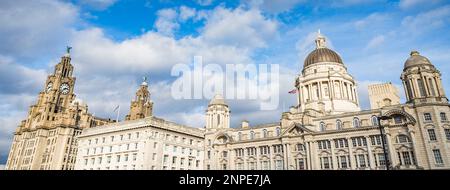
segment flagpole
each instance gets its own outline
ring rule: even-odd
[[[120,108],[120,104],[118,107],[117,117],[116,118],[116,122],[120,121],[119,120]]]

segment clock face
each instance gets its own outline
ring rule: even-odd
[[[69,92],[70,87],[69,86],[67,83],[62,83],[60,87],[60,92],[61,90],[62,94],[68,94]]]
[[[53,87],[53,83],[51,82],[49,82],[46,88],[46,92],[48,93],[52,88]]]

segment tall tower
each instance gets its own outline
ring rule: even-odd
[[[150,93],[148,90],[148,86],[146,77],[144,77],[144,79],[136,93],[135,99],[131,101],[130,111],[128,115],[127,114],[125,120],[133,120],[147,117],[152,115],[153,102],[150,99]]]
[[[405,62],[403,71],[400,78],[403,82],[403,84],[407,100],[407,102],[415,103],[415,104],[436,102],[437,103],[441,102],[445,103],[449,101],[448,100],[445,95],[444,89],[442,85],[441,74],[434,66],[426,57],[422,56],[416,51],[412,51],[409,58]]]
[[[226,128],[224,129],[230,128],[230,111],[228,106],[225,102],[223,97],[220,94],[216,94],[210,102],[206,111],[206,129],[217,129]]]
[[[73,169],[77,150],[77,146],[76,135],[80,134],[82,129],[107,122],[98,120],[88,113],[88,106],[75,99],[74,88],[76,78],[72,76],[74,68],[71,63],[70,50],[68,46],[66,54],[62,56],[61,61],[56,65],[53,73],[48,76],[43,89],[39,94],[36,104],[31,106],[26,119],[22,121],[16,130],[14,136],[7,162],[6,169],[13,170],[34,170],[38,169],[45,170],[58,170]]]
[[[326,44],[326,39],[319,31],[315,42],[317,47],[305,58],[303,69],[301,73],[298,77],[295,84],[298,94],[298,106],[300,111],[303,112],[306,110],[314,110],[326,114],[331,114],[347,112],[360,111],[359,102],[357,92],[357,85],[354,79],[348,72],[340,56],[334,51],[328,48]]]

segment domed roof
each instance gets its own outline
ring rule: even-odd
[[[324,62],[328,62],[339,63],[343,64],[343,62],[340,56],[334,51],[325,47],[321,48],[318,48],[311,52],[306,58],[304,62],[304,67],[306,67],[315,63]]]
[[[228,105],[225,102],[225,101],[222,95],[218,94],[216,94],[210,102],[209,105]]]
[[[425,57],[420,55],[418,51],[412,51],[410,54],[410,56],[406,61],[404,65],[404,67],[405,69],[412,66],[425,65],[432,65],[430,61]]]
[[[334,51],[326,47],[326,41],[325,37],[320,34],[320,29],[317,36],[317,37],[315,41],[316,45],[316,49],[310,53],[309,54],[306,58],[304,62],[304,68],[315,63],[324,62],[328,62],[339,63],[343,64],[343,62],[340,56]]]

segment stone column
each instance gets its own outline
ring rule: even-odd
[[[387,144],[388,154],[390,165],[392,167],[394,167],[399,164],[399,161],[396,154],[394,146],[392,144],[391,135],[388,128],[384,127],[385,131],[386,138]],[[385,159],[386,161],[386,158]]]
[[[332,156],[331,161],[333,164],[332,169],[335,170],[337,169],[337,160],[335,156],[334,147],[335,149],[334,145],[335,146],[334,140],[332,140],[330,141],[331,145],[331,158]]]
[[[368,155],[370,166],[371,169],[375,169],[375,161],[372,150],[371,143],[369,136],[365,136],[367,144]]]
[[[356,169],[356,164],[357,164],[353,154],[353,144],[351,140],[351,138],[347,138],[347,141],[349,146],[348,150],[349,148],[349,155],[350,157],[349,162],[351,166],[351,169],[354,170]]]

